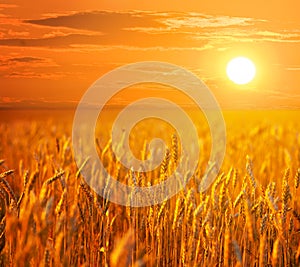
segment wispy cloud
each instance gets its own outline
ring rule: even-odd
[[[202,32],[194,35],[192,38],[199,40],[210,40],[213,44],[228,42],[226,43],[233,42],[253,42],[253,41],[262,43],[263,42],[289,43],[296,43],[300,42],[300,32],[296,31],[292,31],[288,32],[285,30],[278,30],[277,32],[269,30],[261,30],[261,31],[257,28],[245,29],[239,28],[240,29],[234,28],[227,28],[223,29],[220,29],[212,31]]]
[[[300,71],[300,66],[290,66],[292,67],[287,67],[286,70],[291,71]]]
[[[66,109],[70,108],[71,109],[75,108],[78,103],[77,101],[71,101],[73,100],[65,101],[61,101],[47,100],[43,98],[18,98],[5,96],[1,96],[0,99],[0,109]]]
[[[0,45],[5,46],[44,47],[67,47],[71,48],[80,45],[87,45],[110,46],[113,48],[117,48],[121,46],[127,47],[131,46],[135,50],[139,48],[142,50],[152,47],[155,49],[164,47],[170,49],[174,48],[191,49],[198,47],[220,48],[218,46],[221,42],[223,46],[230,42],[251,42],[255,41],[266,42],[300,42],[300,33],[278,28],[276,32],[268,27],[268,21],[244,17],[222,16],[215,16],[198,13],[178,13],[171,12],[167,13],[136,11],[123,12],[103,11],[79,12],[78,13],[72,12],[68,14],[52,14],[47,18],[22,21],[26,25],[40,27],[44,31],[43,35],[34,37],[28,36],[28,32],[11,31],[8,36],[14,37],[0,40]]]
[[[57,80],[62,78],[66,76],[65,75],[64,73],[57,73],[53,72],[49,73],[44,72],[40,73],[28,71],[23,71],[21,72],[11,72],[7,74],[4,75],[5,78],[24,79],[42,79],[53,80]]]
[[[188,13],[177,17],[171,18],[162,19],[161,22],[171,29],[188,28],[215,28],[219,27],[240,26],[246,26],[253,25],[256,21],[255,19],[249,18],[238,17],[222,16],[211,16],[203,14],[195,13]]]
[[[54,30],[56,31],[52,31],[44,34],[42,38],[47,38],[45,39],[49,38],[52,38],[62,36],[66,36],[69,34],[60,30]]]
[[[27,37],[31,34],[27,31],[16,31],[9,29],[7,33],[8,36],[16,38],[14,37]]]
[[[18,6],[19,5],[11,4],[6,4],[0,3],[0,10],[11,8],[17,8]]]
[[[14,72],[14,70],[22,69],[25,67],[35,68],[48,67],[56,67],[59,65],[52,60],[53,59],[48,58],[34,57],[30,56],[16,57],[3,56],[1,57],[0,58],[0,70],[3,70],[8,69],[13,72]]]

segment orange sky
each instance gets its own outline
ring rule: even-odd
[[[138,0],[124,1],[101,1],[97,0],[73,1],[16,1],[0,1],[0,107],[69,107],[75,105],[90,85],[105,72],[123,64],[147,60],[165,61],[179,65],[192,71],[200,77],[210,88],[223,108],[300,108],[300,18],[299,14],[300,2],[295,0],[281,1],[237,1],[212,0],[208,1],[142,1]],[[247,56],[255,62],[258,74],[255,80],[246,86],[238,86],[231,83],[225,75],[225,66],[229,59],[241,55]],[[123,103],[127,101],[117,98],[116,102]]]

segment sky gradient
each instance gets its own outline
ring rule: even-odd
[[[13,107],[17,108],[26,107],[74,107],[88,87],[97,79],[106,72],[124,64],[147,60],[164,61],[179,65],[193,72],[206,83],[215,95],[223,109],[254,108],[288,108],[292,109],[300,107],[300,28],[300,1],[220,1],[171,1],[148,1],[144,3],[138,0],[128,1],[45,1],[41,3],[31,0],[23,1],[0,1],[0,108]],[[226,77],[226,63],[235,56],[246,56],[253,60],[257,69],[257,75],[253,82],[243,86],[235,85]],[[114,99],[111,104],[126,104],[131,100],[129,95],[136,95],[137,89],[142,96],[140,87]]]

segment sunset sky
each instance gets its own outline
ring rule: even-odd
[[[81,1],[53,1],[13,0],[0,2],[0,108],[13,107],[74,107],[88,87],[97,79],[106,72],[124,64],[148,60],[163,61],[179,65],[193,72],[206,83],[215,95],[223,109],[242,108],[300,108],[300,2],[296,0],[242,1],[238,0],[228,1],[218,0],[204,1],[200,0],[184,1],[180,0],[170,1],[163,0],[147,1],[134,0],[128,1],[89,0]],[[229,60],[240,55],[248,57],[256,64],[257,75],[253,81],[246,85],[235,85],[226,77],[226,65]],[[125,104],[126,100],[118,97],[115,104]]]

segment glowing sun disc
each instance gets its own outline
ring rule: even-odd
[[[245,57],[237,57],[233,59],[227,64],[227,66],[226,71],[229,79],[235,83],[240,85],[248,83],[254,79],[256,73],[256,69],[254,63],[249,59]]]

